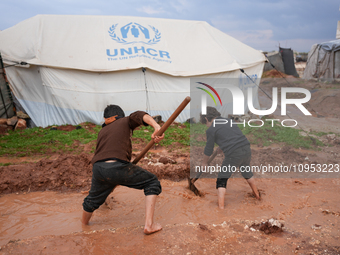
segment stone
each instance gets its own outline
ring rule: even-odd
[[[17,122],[16,127],[15,125],[15,130],[23,130],[27,128],[26,121],[23,119],[19,119]]]
[[[17,117],[22,119],[26,119],[30,118],[29,115],[28,115],[21,111],[18,111],[17,113]]]
[[[310,227],[314,230],[318,230],[321,229],[321,225],[315,224]]]
[[[17,124],[18,118],[17,116],[13,116],[13,117],[7,120],[7,125],[11,126],[15,126],[16,122]]]
[[[168,157],[161,157],[160,159],[159,157],[159,162],[163,164],[174,164],[178,163],[174,160]]]

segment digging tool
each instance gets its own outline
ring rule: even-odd
[[[194,192],[195,195],[198,196],[202,196],[201,192],[200,192],[194,184],[199,178],[202,174],[204,172],[199,172],[196,176],[195,178],[188,178],[189,189]],[[209,166],[214,159],[217,155],[219,151],[219,149],[218,147],[210,157],[207,163]]]
[[[188,95],[183,101],[169,118],[163,125],[156,135],[159,136],[161,136],[167,129],[177,117],[183,110],[190,101],[191,99]],[[143,150],[140,154],[139,153],[135,159],[134,159],[132,163],[136,165],[139,161],[149,150],[155,143],[153,139],[152,139]]]

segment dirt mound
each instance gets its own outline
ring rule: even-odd
[[[89,190],[91,182],[92,170],[91,160],[93,155],[84,153],[79,155],[60,155],[56,160],[46,159],[42,159],[36,163],[32,163],[21,165],[13,165],[0,167],[0,194],[4,194],[16,192],[25,192],[50,190],[57,191],[84,190]],[[168,179],[176,181],[182,180],[189,176],[189,160],[186,160],[186,154],[181,158],[180,163],[170,164],[176,162],[173,158],[167,157],[169,163],[165,164],[158,162],[158,157],[163,160],[161,155],[155,155],[152,160],[148,159],[143,159],[138,165],[155,174],[160,179]]]
[[[285,77],[289,76],[285,74],[274,69],[273,70],[267,71],[263,73],[262,78],[279,78]]]
[[[174,181],[179,181],[187,178],[190,174],[190,166],[189,155],[183,154],[177,154],[176,157],[172,156],[166,156],[158,154],[153,154],[151,158],[145,158],[138,163],[138,165],[150,172],[154,174],[160,179],[168,179]]]
[[[90,184],[92,168],[90,163],[91,155],[84,153],[80,155],[61,155],[55,160],[43,159],[36,163],[32,163],[23,165],[13,165],[0,168],[0,193],[25,192],[35,191],[54,190],[62,191],[69,190],[78,190],[84,188],[89,188]]]
[[[317,117],[327,117],[340,118],[340,90],[329,90],[325,89],[327,90],[319,90],[312,93],[311,100],[306,105],[308,110],[310,110],[313,114],[314,112]]]
[[[303,104],[312,114],[315,117],[325,117],[340,118],[340,106],[339,102],[340,98],[340,87],[338,82],[328,83],[324,83],[316,81],[310,80],[305,80],[294,78],[289,77],[291,76],[285,76],[285,79],[280,77],[280,73],[275,70],[270,71],[266,72],[261,80],[260,86],[268,95],[272,96],[272,91],[273,87],[279,89],[283,87],[290,87],[305,88],[311,92],[311,99],[307,103]],[[259,93],[259,98],[262,107],[269,107],[264,103],[267,98],[260,90]],[[306,96],[302,93],[289,93],[286,95],[290,98],[303,98]]]
[[[266,234],[271,234],[276,233],[283,232],[283,230],[284,224],[280,221],[272,218],[266,221],[256,224],[255,223],[250,226],[251,231],[253,229],[261,231],[265,233]]]
[[[188,162],[183,164],[173,165],[168,164],[163,166],[149,166],[143,167],[154,174],[159,178],[157,179],[167,179],[175,181],[179,181],[189,177],[190,173],[190,165],[189,160]]]

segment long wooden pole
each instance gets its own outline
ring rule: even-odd
[[[163,125],[156,135],[159,136],[161,136],[167,129],[188,104],[190,101],[191,99],[188,95],[183,101],[169,118]],[[155,143],[153,139],[152,139],[143,150],[133,161],[132,163],[135,164],[137,164],[141,158],[145,155],[154,144]]]
[[[217,155],[219,151],[218,152],[218,147],[209,158],[207,163],[208,167],[213,160],[214,160]],[[196,182],[202,174],[204,172],[199,172],[196,176],[195,178],[191,179],[192,184],[194,184],[194,182]]]

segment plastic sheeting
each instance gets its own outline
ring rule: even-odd
[[[13,106],[13,102],[8,85],[7,84],[5,74],[5,70],[4,70],[1,56],[0,54],[0,118],[11,118],[14,114]]]
[[[282,56],[282,58],[284,66],[285,74],[292,75],[296,77],[300,77],[299,76],[295,68],[293,51],[289,48],[282,48],[280,47],[279,49]]]
[[[314,78],[324,80],[329,80],[329,81],[340,78],[340,63],[339,58],[340,44],[340,40],[336,40],[332,41],[313,45],[308,55],[308,58],[303,78],[306,79],[310,79]]]

